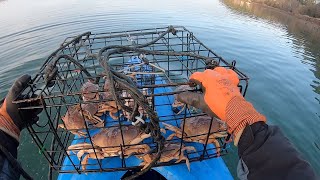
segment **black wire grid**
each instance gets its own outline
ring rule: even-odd
[[[212,69],[217,66],[221,66],[232,69],[237,73],[240,80],[239,90],[245,95],[248,85],[248,77],[235,67],[235,61],[229,63],[216,54],[197,39],[192,32],[181,26],[170,27],[172,32],[164,34],[169,27],[94,34],[88,32],[75,37],[68,37],[57,50],[50,55],[32,81],[30,85],[23,93],[27,95],[38,94],[36,98],[16,101],[16,103],[38,101],[42,101],[41,105],[26,107],[22,109],[42,108],[41,121],[34,125],[28,126],[28,130],[42,155],[48,160],[50,172],[55,171],[61,173],[109,172],[139,169],[139,164],[127,163],[128,159],[117,157],[121,164],[115,167],[103,166],[104,161],[108,162],[109,157],[101,160],[90,160],[86,170],[81,167],[81,163],[74,153],[68,153],[68,148],[72,142],[88,142],[95,148],[91,140],[93,133],[102,130],[87,123],[85,128],[78,131],[86,132],[87,137],[75,136],[69,130],[58,128],[58,125],[64,123],[61,119],[69,108],[74,105],[88,103],[83,101],[80,91],[82,84],[90,80],[99,84],[99,91],[103,92],[104,76],[104,71],[96,56],[103,47],[114,45],[135,47],[160,39],[142,49],[150,51],[182,53],[184,55],[157,55],[132,51],[113,53],[109,59],[110,66],[115,70],[124,74],[129,74],[125,67],[131,66],[133,57],[140,57],[145,64],[131,71],[148,72],[148,75],[135,75],[136,87],[140,90],[147,88],[147,96],[149,100],[149,106],[158,111],[159,127],[164,122],[180,127],[180,122],[186,118],[206,115],[189,107],[179,114],[175,114],[180,110],[171,107],[175,93],[174,89],[178,86],[187,84],[189,76],[194,72]],[[205,144],[193,143],[184,141],[183,134],[182,139],[176,137],[170,141],[190,146],[197,144],[197,152],[182,152],[189,158],[190,162],[203,160],[217,157],[216,147]],[[128,126],[128,120],[122,116],[110,123],[106,122],[103,128]],[[218,138],[220,145],[220,156],[227,155],[227,138]],[[48,77],[46,67],[56,63],[57,70],[53,78]],[[156,147],[155,142],[150,137],[139,144],[146,144],[152,149]],[[176,164],[174,160],[169,162],[157,163],[153,166],[166,166]],[[118,144],[121,150],[130,145],[124,144]],[[105,112],[101,118],[105,120],[109,113]],[[158,107],[170,109],[166,111],[159,111]],[[212,134],[208,127],[207,139]],[[193,54],[197,56],[188,56],[188,53]],[[171,134],[168,130],[165,137]],[[158,98],[164,99],[163,104]],[[120,116],[121,110],[116,113]],[[149,64],[156,65],[155,68]],[[134,154],[131,158],[135,158]]]

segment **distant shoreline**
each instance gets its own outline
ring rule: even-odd
[[[305,9],[310,10],[308,9],[313,8],[312,10],[317,10],[316,14],[315,14],[317,17],[320,16],[320,3],[307,6],[306,6],[299,4],[294,6],[296,7],[291,7],[294,5],[289,4],[286,0],[282,0],[281,9],[279,4],[274,5],[270,5],[265,2],[270,2],[267,0],[257,0],[259,1],[253,0],[223,0],[224,2],[228,2],[232,1],[232,4],[236,5],[240,7],[244,7],[247,8],[254,5],[255,6],[260,6],[266,8],[268,8],[283,14],[291,16],[304,21],[312,23],[316,25],[320,26],[320,18],[313,17],[308,15],[301,14],[301,9]]]
[[[267,5],[267,4],[260,2],[251,2],[251,3],[262,6],[267,8],[271,8],[278,11],[282,13],[286,13],[287,14],[295,17],[299,19],[313,23],[320,26],[320,18],[311,17],[307,15],[304,15],[296,13],[286,11],[282,9]]]

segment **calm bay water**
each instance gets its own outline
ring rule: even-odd
[[[36,0],[30,1],[16,0],[0,1],[0,96],[4,96],[15,78],[25,73],[34,74],[48,55],[58,47],[65,37],[91,31],[95,33],[102,32],[157,27],[155,26],[183,25],[193,32],[203,43],[228,60],[237,60],[237,66],[250,77],[249,88],[247,99],[252,102],[259,111],[266,115],[270,124],[279,125],[285,134],[312,165],[316,171],[320,173],[320,151],[315,144],[320,144],[320,137],[319,133],[320,123],[320,30],[303,24],[294,18],[268,11],[264,9],[248,8],[235,8],[218,0],[199,0],[190,2],[179,0],[146,1],[140,0],[135,1],[121,0],[116,1],[102,0],[93,0],[89,1],[79,0],[62,1]],[[22,134],[19,152],[19,159],[27,170],[37,179],[47,179],[47,164],[25,130]],[[228,165],[233,173],[237,162],[236,149],[234,149],[226,159]]]

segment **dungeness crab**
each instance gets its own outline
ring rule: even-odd
[[[118,112],[119,108],[116,104],[116,102],[109,99],[113,99],[110,97],[112,97],[109,91],[108,84],[108,82],[107,79],[104,85],[104,92],[99,92],[99,86],[89,81],[83,84],[81,89],[82,97],[85,103],[86,102],[90,101],[109,100],[105,102],[100,102],[96,103],[92,102],[91,104],[97,106],[96,108],[97,110],[94,114],[98,116],[102,115],[104,112],[108,111],[111,118],[112,117],[114,119],[118,119],[118,118],[115,114]]]
[[[134,153],[145,153],[149,152],[150,148],[147,144],[137,144],[150,137],[152,135],[141,132],[138,127],[130,125],[130,126],[122,126],[123,141],[122,138],[121,131],[120,127],[112,127],[101,130],[100,132],[92,137],[92,141],[94,149],[93,149],[91,144],[87,143],[76,144],[69,146],[68,150],[70,151],[77,152],[78,150],[77,156],[80,160],[84,153],[89,153],[85,156],[81,162],[83,171],[85,170],[89,158],[97,159],[102,159],[106,157],[122,156],[121,147],[117,147],[121,144],[122,145],[123,155],[128,157]]]
[[[99,97],[99,88],[98,84],[95,84],[93,83],[89,80],[83,84],[81,88],[81,92],[83,101],[87,102],[88,101],[97,100],[101,99]]]
[[[180,143],[167,142],[164,144],[164,148],[162,151],[161,156],[158,162],[168,162],[172,160],[177,160],[174,162],[178,163],[183,160],[185,160],[188,169],[190,172],[190,163],[188,158],[184,155],[184,151],[186,151],[187,149],[188,152],[193,151],[197,152],[196,151],[196,149],[192,146],[186,146],[182,144],[182,147]],[[142,169],[142,170],[146,168],[152,161],[154,158],[155,154],[145,154],[147,155],[139,156],[138,157],[143,160],[143,162],[139,165],[143,165],[144,166]],[[181,153],[180,150],[180,146],[181,148]]]
[[[93,112],[96,112],[97,110],[94,105],[88,104],[83,104],[82,106],[78,105],[70,106],[66,113],[66,115],[62,117],[64,124],[59,124],[58,127],[70,130],[73,134],[81,136],[85,136],[86,134],[85,132],[81,131],[81,129],[85,129],[85,125],[86,121],[88,121],[97,127],[103,127],[104,125],[104,121],[99,118],[100,117],[95,116]]]
[[[217,155],[220,155],[220,145],[217,139],[215,138],[223,137],[227,137],[226,126],[220,122],[216,119],[208,116],[198,116],[194,117],[186,118],[185,121],[183,140],[187,141],[188,142],[196,142],[201,143],[205,145],[208,134],[211,119],[212,119],[212,123],[210,133],[207,144],[213,143],[215,145],[216,149]],[[181,121],[180,128],[177,127],[166,123],[162,123],[165,127],[165,129],[169,129],[170,130],[175,132],[167,138],[167,140],[171,140],[175,136],[182,139],[182,135],[183,121]]]

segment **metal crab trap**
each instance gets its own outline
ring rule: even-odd
[[[28,126],[28,130],[43,155],[48,161],[51,169],[60,173],[77,173],[110,172],[143,169],[133,176],[139,176],[154,166],[167,166],[176,164],[203,160],[213,158],[227,154],[227,148],[226,144],[228,137],[225,126],[218,119],[209,117],[199,110],[177,101],[175,94],[187,91],[201,91],[188,85],[188,78],[194,72],[221,66],[235,70],[240,80],[239,90],[245,95],[248,84],[248,77],[235,67],[235,62],[228,63],[200,42],[193,34],[185,28],[180,26],[170,26],[165,28],[158,28],[96,34],[88,32],[75,37],[68,38],[62,43],[60,48],[50,55],[32,81],[31,85],[22,93],[31,97],[34,93],[38,97],[21,100],[17,100],[16,103],[40,101],[40,105],[27,107],[22,109],[42,108],[41,121],[34,125]]]

